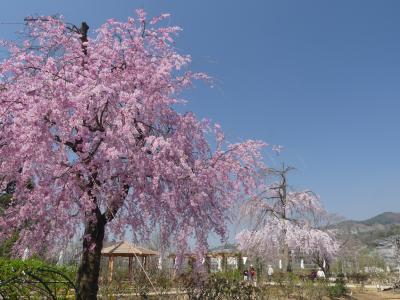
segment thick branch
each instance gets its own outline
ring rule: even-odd
[[[79,31],[81,35],[82,49],[85,56],[87,55],[87,51],[88,33],[89,27],[86,22],[82,22],[81,26],[79,30]]]
[[[118,200],[120,201],[113,201],[111,204],[111,206],[108,206],[106,211],[103,213],[103,217],[106,223],[111,222],[115,217],[118,211],[122,206],[127,195],[129,191],[129,185],[125,184],[127,185],[124,185],[124,192],[121,199]]]

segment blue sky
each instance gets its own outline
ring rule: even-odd
[[[21,26],[5,23],[22,21],[25,16],[35,14],[63,14],[69,22],[78,24],[84,19],[93,29],[109,18],[123,19],[134,14],[134,8],[144,8],[150,16],[165,12],[173,14],[168,23],[181,26],[184,30],[177,42],[177,48],[193,57],[192,68],[197,71],[204,71],[215,78],[216,86],[212,89],[201,84],[184,95],[191,101],[186,106],[200,117],[208,117],[222,125],[230,141],[240,141],[248,138],[264,140],[271,144],[281,144],[286,148],[282,156],[273,158],[273,165],[282,160],[298,168],[291,179],[295,188],[310,188],[320,195],[327,209],[348,218],[363,219],[384,211],[400,211],[400,197],[397,189],[400,182],[400,117],[400,1],[284,1],[210,1],[145,1],[100,1],[50,0],[23,1],[15,0],[0,2],[0,38],[10,39]]]

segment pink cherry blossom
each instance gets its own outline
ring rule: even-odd
[[[325,230],[320,225],[320,221],[327,216],[327,212],[323,207],[317,195],[310,191],[291,191],[287,183],[286,173],[294,168],[284,168],[281,170],[270,169],[270,173],[278,176],[279,180],[263,187],[259,185],[262,189],[253,199],[244,204],[242,212],[245,216],[249,216],[255,226],[251,229],[246,229],[237,234],[236,239],[241,250],[269,261],[280,258],[287,259],[288,251],[291,250],[299,251],[304,254],[311,255],[318,253],[322,253],[328,259],[332,259],[337,253],[339,246],[333,231]]]
[[[187,71],[191,57],[177,53],[173,45],[180,27],[158,27],[157,23],[167,15],[151,20],[149,27],[144,10],[138,10],[138,18],[129,18],[127,22],[109,20],[91,35],[86,36],[84,23],[80,29],[67,25],[63,18],[43,17],[28,19],[27,26],[28,38],[20,44],[4,42],[10,54],[0,65],[0,182],[15,181],[16,187],[12,203],[0,220],[1,238],[5,238],[18,229],[20,233],[16,249],[20,254],[27,245],[32,253],[57,245],[63,245],[75,235],[85,235],[83,252],[93,251],[98,254],[102,241],[92,247],[104,224],[110,233],[120,235],[130,232],[134,239],[145,239],[155,230],[160,230],[160,240],[165,244],[172,238],[179,249],[186,247],[190,237],[196,239],[199,249],[206,249],[208,233],[215,232],[223,238],[226,232],[227,210],[234,202],[247,199],[258,184],[259,169],[264,167],[260,150],[266,143],[251,140],[235,144],[227,144],[219,126],[215,125],[215,136],[208,122],[199,121],[193,113],[178,113],[174,108],[183,101],[179,93],[190,86],[193,79],[209,79],[208,75]]]

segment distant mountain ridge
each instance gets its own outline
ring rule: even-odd
[[[333,226],[339,235],[338,234],[339,239],[348,239],[350,237],[361,246],[368,247],[366,248],[377,252],[389,265],[396,265],[395,248],[394,246],[396,238],[400,235],[400,213],[390,212],[384,212],[368,219],[359,221],[355,220],[347,220],[339,223]]]
[[[362,221],[358,221],[366,225],[380,224],[385,225],[389,225],[400,224],[400,213],[389,212],[385,212],[369,219]]]
[[[385,212],[365,220],[358,221],[356,220],[349,220],[343,221],[333,226],[338,229],[342,232],[350,233],[354,234],[367,232],[371,231],[382,230],[386,230],[396,225],[400,225],[400,213],[390,212]]]

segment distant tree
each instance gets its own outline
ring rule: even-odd
[[[322,206],[317,196],[312,191],[292,191],[287,181],[287,175],[294,168],[288,167],[283,164],[281,169],[269,169],[267,174],[273,177],[272,183],[266,187],[254,198],[244,204],[243,214],[251,217],[254,228],[251,230],[247,229],[240,232],[236,238],[239,244],[240,249],[254,255],[270,259],[273,258],[282,260],[283,268],[288,271],[292,271],[291,258],[291,251],[300,250],[307,254],[326,258],[331,257],[336,253],[338,245],[332,233],[317,227],[318,221],[326,212]]]
[[[83,299],[96,299],[102,246],[106,229],[118,235],[130,230],[135,239],[148,237],[156,225],[160,230],[160,240],[166,245],[171,237],[182,252],[191,236],[197,240],[197,253],[204,253],[207,247],[207,235],[212,231],[223,237],[226,231],[226,211],[234,201],[249,197],[257,185],[258,169],[263,167],[260,150],[265,144],[256,140],[228,145],[219,126],[197,120],[193,113],[179,113],[175,108],[181,101],[178,94],[190,85],[193,79],[207,79],[207,75],[185,71],[191,57],[178,54],[174,48],[174,36],[180,29],[176,27],[159,27],[155,24],[168,16],[164,15],[147,21],[144,11],[139,10],[137,18],[129,18],[127,22],[109,20],[97,30],[96,36],[90,37],[87,24],[83,22],[80,28],[68,24],[61,18],[49,17],[27,18],[26,39],[21,43],[3,42],[10,54],[0,65],[0,178],[16,183],[12,203],[0,218],[1,239],[8,238],[17,230],[21,233],[15,248],[20,254],[28,244],[32,254],[43,247],[62,246],[78,234],[83,236],[82,260],[78,273],[79,296]]]

